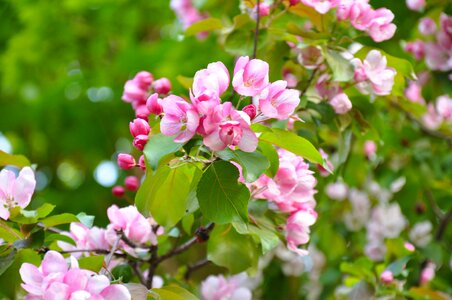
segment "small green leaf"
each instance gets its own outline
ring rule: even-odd
[[[316,148],[307,140],[291,132],[275,128],[270,132],[265,132],[259,137],[259,141],[274,145],[287,150],[308,160],[314,163],[322,164],[323,162],[322,157]]]
[[[232,160],[240,164],[242,167],[243,176],[246,182],[253,182],[257,180],[265,171],[270,165],[268,159],[262,154],[258,152],[244,152],[240,150],[234,151],[228,148],[220,152],[217,152],[217,155],[222,159],[228,161]]]
[[[207,18],[202,20],[195,23],[194,23],[185,30],[185,35],[188,36],[192,36],[202,32],[211,31],[217,30],[223,28],[223,25],[220,19],[214,18]]]
[[[229,223],[233,221],[240,221],[247,222],[248,218],[248,213],[247,208],[250,195],[248,188],[238,182],[239,172],[237,167],[226,161],[217,161],[210,165],[200,179],[197,189],[197,195],[200,208],[203,214],[207,219],[219,224]]]
[[[59,225],[63,224],[67,224],[73,222],[79,222],[79,220],[75,215],[68,213],[62,213],[64,214],[54,215],[41,220],[41,223],[45,225],[45,227],[50,227]]]
[[[39,219],[47,217],[54,209],[55,207],[56,206],[48,203],[44,203],[43,205],[36,210],[38,220]]]
[[[254,225],[250,224],[251,225],[246,225],[242,223],[233,223],[234,228],[236,229],[238,233],[243,234],[247,234],[252,236],[260,242],[262,250],[262,254],[265,254],[275,248],[279,244],[280,240],[277,234],[273,231],[267,228],[262,227],[258,227]]]
[[[259,142],[259,149],[262,153],[262,154],[266,156],[270,164],[269,168],[266,171],[266,175],[272,178],[273,177],[275,176],[279,168],[279,156],[276,150],[273,146],[273,145],[262,142]]]
[[[158,166],[161,159],[165,156],[172,153],[176,152],[182,148],[183,144],[177,143],[173,141],[175,137],[173,136],[166,136],[160,133],[155,135],[151,135],[151,136],[144,149],[144,154],[146,158],[147,162],[154,171],[156,170]]]
[[[324,48],[322,52],[329,66],[333,73],[333,80],[341,82],[345,82],[349,81],[353,78],[354,74],[354,70],[353,65],[338,52],[333,50]]]
[[[228,268],[231,273],[235,274],[246,270],[251,267],[256,267],[259,256],[259,248],[250,236],[239,234],[232,225],[221,225],[215,227],[210,236],[208,243],[208,259],[217,265]]]
[[[46,243],[44,244],[49,244],[53,242],[54,241],[60,241],[76,246],[76,244],[74,240],[70,237],[66,235],[60,234],[51,234],[47,236],[46,235],[44,242]]]
[[[83,257],[79,259],[78,260],[79,266],[81,269],[85,269],[90,270],[96,273],[100,271],[103,266],[104,262],[104,256],[89,256],[87,257]]]
[[[11,165],[18,167],[21,167],[30,166],[30,162],[29,161],[25,156],[19,155],[12,155],[0,150],[0,166],[4,166]]]
[[[197,297],[185,289],[179,286],[175,285],[171,285],[165,286],[161,288],[155,288],[150,291],[154,291],[157,295],[152,295],[153,299],[160,300],[200,300]]]
[[[88,215],[84,212],[82,212],[76,215],[76,216],[82,224],[90,228],[93,226],[95,217],[96,216]]]
[[[111,272],[114,278],[118,279],[121,278],[121,281],[125,283],[129,282],[132,278],[133,276],[133,272],[131,266],[128,264],[119,264],[113,268]]]
[[[393,273],[394,276],[397,276],[402,273],[402,272],[405,268],[409,260],[411,260],[412,256],[406,256],[397,260],[390,264],[387,268],[389,270]]]
[[[190,184],[193,180],[197,172],[202,173],[196,166],[190,164],[186,164],[175,168],[171,168],[165,165],[160,166],[157,170],[154,175],[148,174],[145,180],[137,193],[135,202],[139,210],[146,214],[150,212],[151,214],[159,224],[167,228],[172,227],[180,221],[187,211],[188,202],[190,191]]]
[[[15,248],[11,247],[12,248],[7,249],[1,253],[0,254],[0,275],[4,273],[12,264],[14,261],[17,251]]]
[[[6,241],[11,243],[15,241],[23,238],[22,234],[20,232],[15,229],[11,228],[7,223],[2,220],[0,220],[0,237]]]

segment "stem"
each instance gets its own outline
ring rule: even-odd
[[[301,89],[300,98],[306,93],[308,89],[311,85],[313,81],[318,70],[317,67],[311,74],[309,78],[308,79],[306,86],[305,86],[302,91]]]
[[[440,208],[438,206],[436,202],[433,197],[432,193],[430,190],[426,190],[425,193],[426,196],[428,200],[433,211],[438,218],[441,219],[443,216],[444,215]]]
[[[211,262],[207,259],[203,259],[199,261],[194,263],[195,264],[188,265],[187,270],[184,275],[184,279],[187,281],[190,277],[193,272],[209,264]]]
[[[452,218],[452,207],[443,217],[440,221],[435,237],[435,240],[440,241],[441,241],[443,237],[448,225]]]
[[[257,0],[257,10],[256,25],[254,39],[253,57],[255,59],[257,56],[257,50],[259,34],[260,16],[260,0]]]
[[[142,285],[146,286],[146,281],[141,272],[137,263],[138,262],[132,261],[130,264],[131,267],[134,273],[138,278],[139,280]]]
[[[158,246],[154,245],[150,248],[151,253],[151,257],[149,261],[150,265],[149,264],[148,274],[146,282],[146,287],[149,289],[153,288],[152,287],[153,278],[155,273],[155,271],[159,263],[157,262],[158,258]]]
[[[47,227],[42,223],[37,223],[37,226],[51,232],[60,234],[64,231],[54,227]]]
[[[123,234],[120,232],[117,237],[114,243],[110,252],[105,259],[105,267],[102,273],[103,274],[105,275],[108,271],[108,267],[114,254],[116,251],[119,245],[119,243]]]

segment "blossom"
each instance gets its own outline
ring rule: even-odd
[[[436,111],[437,111],[439,116],[440,116],[446,121],[452,121],[452,98],[451,98],[446,95],[442,95],[436,99]]]
[[[246,273],[241,273],[234,276],[227,278],[221,275],[215,276],[211,275],[205,280],[201,283],[201,294],[204,300],[252,300],[252,294],[250,290],[246,285],[247,277]]]
[[[70,228],[69,232],[61,233],[72,238],[76,244],[75,246],[71,244],[61,241],[57,241],[58,245],[62,250],[67,251],[78,249],[79,250],[92,250],[97,249],[108,250],[112,247],[107,240],[105,234],[106,233],[105,229],[100,228],[96,227],[88,228],[85,224],[74,222],[70,224]],[[89,252],[74,253],[75,257],[83,255],[81,254],[89,255]]]
[[[413,228],[410,230],[409,235],[410,240],[417,246],[419,247],[423,247],[427,246],[430,242],[432,238],[432,229],[433,227],[431,222],[429,221],[422,221],[424,222],[419,222],[415,224]]]
[[[344,183],[339,181],[337,182],[328,184],[326,187],[326,193],[328,197],[334,200],[342,201],[343,200],[347,197],[348,191],[348,186]]]
[[[309,235],[310,231],[309,227],[314,224],[317,218],[317,213],[313,209],[309,209],[305,210],[303,209],[294,213],[287,219],[286,226],[286,237],[288,249],[300,255],[304,255],[308,254],[308,251],[297,247],[300,245],[306,244],[309,240]]]
[[[329,10],[333,8],[337,5],[338,1],[334,0],[301,0],[301,1],[304,5],[309,6],[315,9],[318,13],[323,14],[327,13]]]
[[[437,29],[437,27],[434,20],[430,18],[426,17],[420,19],[418,27],[420,33],[424,35],[431,35],[435,33]]]
[[[170,5],[171,9],[176,13],[178,19],[182,25],[184,29],[188,28],[192,24],[205,18],[205,15],[201,14],[194,6],[191,0],[171,0]]]
[[[323,57],[320,48],[315,46],[308,46],[308,47],[298,50],[299,54],[298,55],[298,61],[301,65],[307,69],[311,69],[312,70],[317,68],[323,61]]]
[[[366,193],[363,192],[354,188],[349,191],[349,200],[351,204],[352,209],[344,215],[344,221],[347,228],[352,231],[356,231],[362,228],[364,224],[368,221],[370,212],[370,201]]]
[[[436,110],[434,105],[430,102],[427,106],[427,111],[422,117],[422,123],[429,129],[434,130],[438,128],[439,128],[443,121],[442,117],[440,116]]]
[[[153,81],[153,77],[152,74],[146,71],[142,71],[137,73],[133,79],[126,82],[124,87],[124,91],[122,97],[122,99],[126,102],[132,103],[135,106],[145,103],[147,98],[147,92]]]
[[[252,59],[250,60],[248,56],[241,56],[237,61],[234,70],[234,75],[233,79],[232,84],[236,92],[244,96],[256,96],[268,85],[269,81],[268,77],[269,67],[268,63],[264,61],[257,59]]]
[[[287,85],[287,81],[280,80],[273,83],[268,86],[257,96],[253,100],[254,105],[258,106],[264,116],[271,118],[275,118],[280,120],[287,119],[292,113],[293,115],[295,109],[298,105],[300,101],[300,93],[298,90],[290,89],[286,89]]]
[[[154,82],[153,87],[155,92],[161,95],[165,95],[169,93],[170,92],[172,87],[171,84],[170,80],[168,78],[162,77]]]
[[[124,185],[127,190],[132,191],[136,191],[138,188],[140,184],[138,177],[134,176],[127,176],[124,181]]]
[[[136,162],[133,156],[129,154],[121,153],[120,153],[117,158],[117,163],[120,168],[126,170],[130,169],[136,166]]]
[[[424,100],[422,96],[422,87],[415,81],[411,81],[405,91],[405,95],[407,99],[413,102],[419,103],[422,104],[424,103]]]
[[[15,207],[25,208],[29,204],[36,185],[35,175],[30,167],[24,167],[19,173],[17,179],[14,172],[4,169],[0,173],[0,218],[7,220],[10,215],[9,209]]]
[[[370,159],[375,157],[377,149],[377,146],[375,142],[371,140],[366,140],[364,144],[364,152],[366,156],[366,157]]]
[[[426,50],[426,45],[423,41],[419,40],[417,40],[415,41],[406,43],[405,48],[404,46],[405,51],[406,51],[412,54],[416,60],[420,60],[421,59],[425,56]]]
[[[435,276],[435,271],[436,265],[432,262],[428,262],[427,264],[421,272],[420,279],[420,283],[423,284],[421,285],[426,284],[432,280]]]
[[[422,11],[424,8],[426,4],[426,0],[406,0],[406,5],[407,5],[409,9],[416,11]]]
[[[45,256],[39,268],[29,263],[23,263],[19,271],[23,282],[22,287],[28,294],[25,299],[34,300],[60,299],[65,300],[81,299],[118,300],[130,300],[131,296],[128,290],[125,286],[117,284],[110,284],[110,280],[104,275],[99,275],[91,271],[79,268],[77,260],[71,256],[70,269],[64,257],[59,253],[55,251],[48,251]]]
[[[380,279],[383,283],[388,284],[392,283],[394,279],[393,273],[389,270],[384,270],[380,276]]]
[[[145,218],[141,213],[139,213],[136,207],[131,205],[123,208],[119,208],[115,205],[111,205],[107,210],[107,214],[110,221],[110,227],[116,231],[121,230],[128,239],[135,243],[140,244],[144,244],[150,242],[154,245],[157,244],[156,236],[152,229],[150,221]]]
[[[228,146],[232,147],[236,146],[246,152],[253,152],[257,147],[258,140],[254,132],[250,128],[250,117],[244,112],[234,110],[231,102],[226,102],[217,106],[216,106],[213,112],[204,119],[202,125],[204,133],[204,144],[209,147],[213,151],[220,151],[224,149]]]
[[[200,118],[198,113],[192,104],[190,104],[180,97],[171,95],[164,99],[162,105],[164,113],[164,116],[161,121],[160,126],[161,131],[163,134],[168,136],[177,135],[174,141],[178,143],[183,143],[191,139],[194,135],[198,127]]]
[[[162,104],[162,99],[160,99],[158,93],[152,93],[154,94],[150,95],[146,102],[146,106],[150,114],[160,115],[163,111]]]
[[[351,110],[352,106],[352,104],[350,100],[346,94],[344,93],[339,93],[330,100],[329,103],[337,114],[344,114]]]
[[[355,70],[355,80],[361,82],[365,80],[370,83],[373,92],[377,95],[387,95],[391,93],[392,87],[394,83],[394,78],[397,72],[392,68],[387,67],[387,61],[386,57],[381,54],[378,50],[371,50],[367,55],[365,59],[362,63],[358,60],[354,60],[354,63],[358,66]]]

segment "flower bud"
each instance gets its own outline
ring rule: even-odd
[[[137,190],[140,184],[139,179],[135,176],[129,176],[125,178],[124,185],[126,189],[133,192]]]
[[[127,170],[132,168],[136,166],[136,162],[133,156],[129,155],[131,154],[120,153],[117,158],[117,162],[119,167],[122,169]]]
[[[141,119],[146,120],[148,119],[150,113],[147,107],[143,104],[144,105],[139,105],[135,110],[136,117]]]
[[[142,119],[138,118],[131,122],[129,123],[129,127],[131,135],[134,137],[138,136],[139,135],[149,135],[150,131],[150,127],[147,121],[146,121]]]
[[[156,93],[165,95],[169,93],[171,90],[171,82],[166,78],[161,78],[155,81],[153,86]]]
[[[124,196],[125,192],[125,189],[121,186],[116,186],[112,188],[112,194],[116,197],[120,198]]]
[[[388,284],[392,283],[394,279],[392,271],[386,270],[381,274],[380,279],[383,283]]]
[[[163,109],[161,103],[162,99],[159,99],[158,97],[158,93],[154,93],[147,99],[146,106],[148,110],[151,114],[160,115],[163,111]]]
[[[144,155],[141,155],[139,159],[139,166],[144,172],[146,169],[145,159]]]
[[[134,147],[138,149],[139,151],[143,151],[144,148],[148,140],[148,135],[139,135],[134,138],[133,143]]]
[[[251,120],[255,118],[256,114],[256,106],[252,104],[246,106],[241,110],[244,112],[249,116]]]
[[[146,71],[140,71],[140,72],[136,74],[133,80],[140,88],[146,90],[149,88],[153,81],[153,75],[150,73]]]

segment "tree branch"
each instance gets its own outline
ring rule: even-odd
[[[437,231],[436,230],[435,240],[440,241],[441,241],[443,237],[449,223],[452,219],[452,207],[443,217],[440,221]]]
[[[188,280],[193,272],[209,264],[211,262],[206,258],[192,264],[188,265],[187,270],[184,275],[184,279],[187,280]]]
[[[259,36],[260,18],[260,0],[257,0],[256,24],[255,32],[254,37],[253,57],[255,59],[257,56],[257,49]]]

